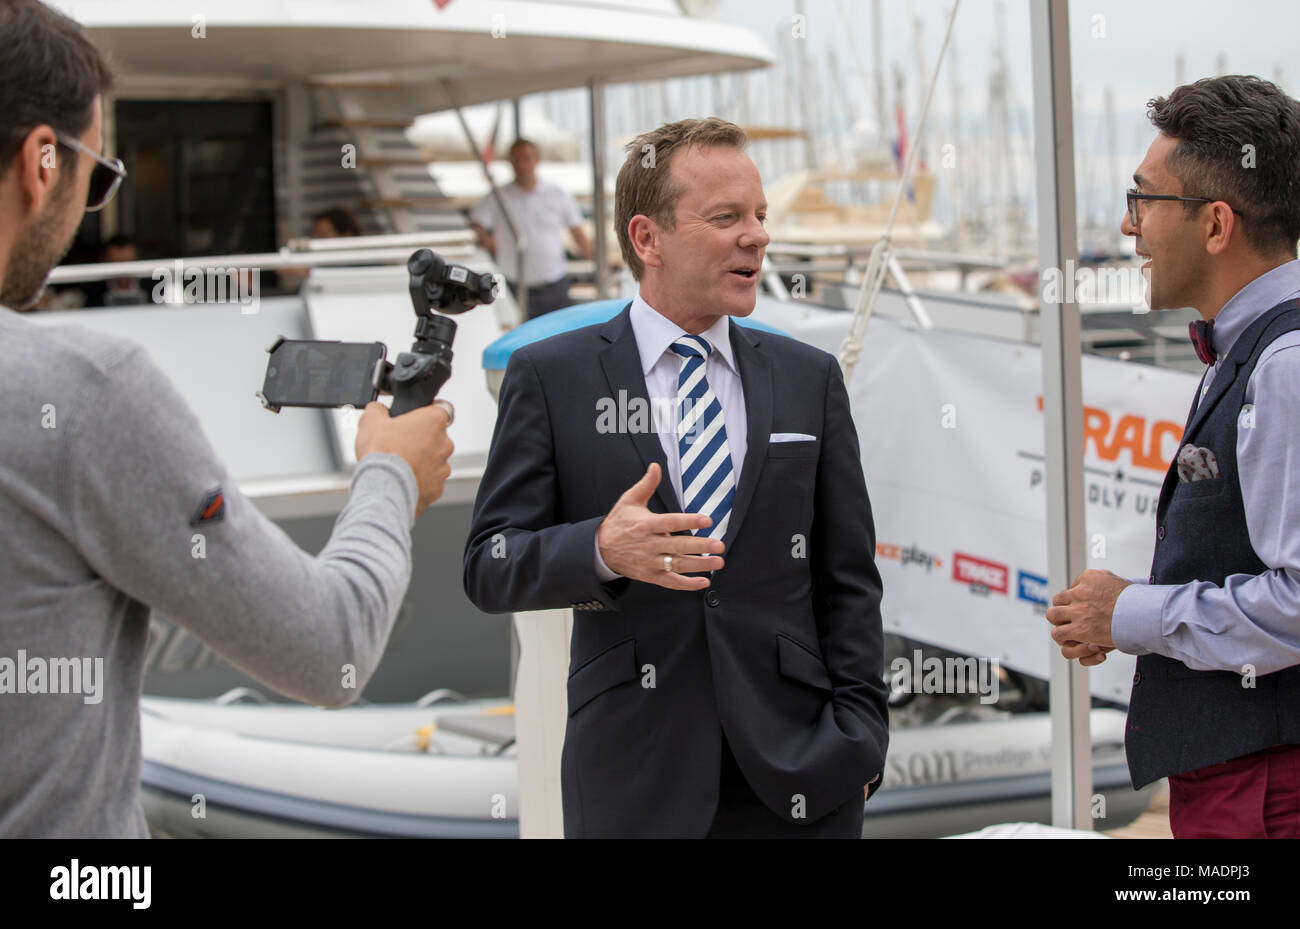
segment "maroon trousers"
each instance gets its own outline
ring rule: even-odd
[[[1174,838],[1300,838],[1300,744],[1279,746],[1186,773],[1170,776],[1170,825]]]

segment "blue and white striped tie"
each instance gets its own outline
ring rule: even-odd
[[[710,343],[700,335],[684,335],[671,345],[671,350],[683,358],[679,373],[677,396],[679,451],[684,512],[706,515],[713,519],[710,527],[695,530],[695,535],[721,539],[725,536],[735,491],[733,468],[721,404],[711,389],[705,375],[707,360],[711,351]]]

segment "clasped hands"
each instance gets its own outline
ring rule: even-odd
[[[1056,594],[1045,616],[1053,627],[1051,634],[1053,639],[1061,648],[1062,655],[1068,659],[1078,659],[1083,666],[1099,665],[1115,647],[1111,632],[1112,617],[1119,594],[1131,583],[1111,572],[1090,569],[1082,573],[1068,589]]]

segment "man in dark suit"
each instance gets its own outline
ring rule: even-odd
[[[614,320],[537,342],[513,353],[503,382],[496,433],[478,495],[465,557],[466,594],[483,610],[494,612],[575,608],[562,779],[566,836],[859,837],[865,791],[879,786],[888,737],[878,570],[874,566],[874,528],[846,392],[835,358],[794,340],[737,326],[727,317],[751,314],[767,237],[763,189],[740,128],[719,119],[669,123],[632,141],[616,184],[616,223],[625,260],[640,283],[640,294]]]

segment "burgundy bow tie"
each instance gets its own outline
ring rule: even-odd
[[[1201,362],[1208,365],[1216,362],[1217,354],[1212,344],[1213,321],[1196,320],[1189,323],[1189,335],[1198,357]]]

